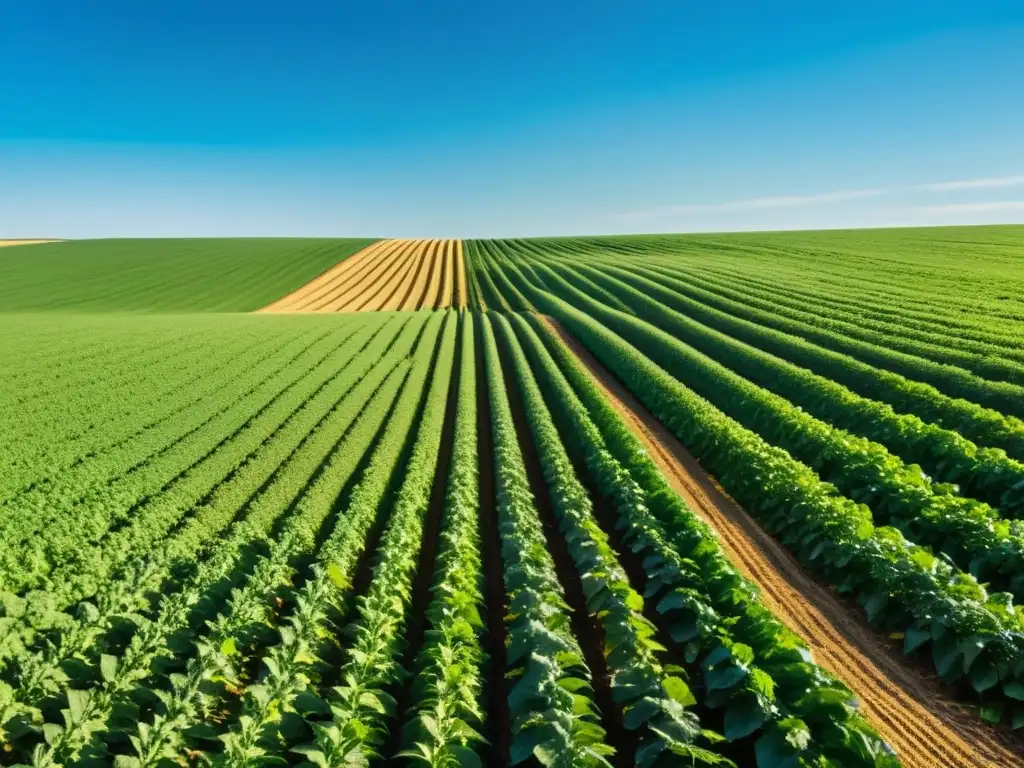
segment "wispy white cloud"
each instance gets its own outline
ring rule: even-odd
[[[947,215],[1013,211],[1024,211],[1024,200],[1004,200],[1000,201],[989,201],[918,206],[912,210],[922,213],[937,215]]]
[[[721,202],[666,205],[645,210],[619,214],[614,218],[629,219],[708,213],[755,211],[773,209],[794,209],[827,205],[862,199],[911,193],[923,191],[951,193],[1024,186],[1024,175],[958,180],[878,188],[843,190],[818,194],[771,196],[734,200]],[[997,201],[961,203],[944,205],[925,205],[913,208],[917,212],[962,213],[993,211],[1016,211],[1022,203],[1018,201]]]
[[[861,189],[840,191],[810,195],[798,195],[763,197],[706,204],[687,204],[663,206],[643,211],[632,212],[620,215],[627,218],[657,216],[671,214],[681,214],[726,211],[747,211],[767,209],[794,208],[816,205],[820,205],[857,199],[875,197],[886,194],[889,190],[883,189]]]
[[[933,191],[951,191],[1010,187],[1024,185],[1024,175],[949,181],[917,185],[917,188]]]

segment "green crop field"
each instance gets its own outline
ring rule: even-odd
[[[469,288],[467,310],[256,313],[370,244],[372,240],[110,240],[10,246],[0,253],[0,765],[162,768],[177,766],[756,766],[760,767],[1024,765],[1024,415],[1024,226],[462,241],[447,269],[422,272],[434,291],[464,305],[460,274]],[[352,260],[330,290],[367,292],[420,267],[410,248],[387,246],[379,259]]]
[[[7,247],[0,251],[0,311],[61,310],[87,312],[244,312],[257,309],[302,285],[373,241],[366,239],[289,238],[237,239],[91,240]]]

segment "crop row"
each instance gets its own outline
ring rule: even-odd
[[[420,336],[421,320],[409,324],[392,347],[373,350],[381,375],[369,391],[353,389],[345,399],[349,422],[360,413],[350,431],[341,423],[324,422],[308,442],[321,442],[318,451],[301,453],[303,461],[291,463],[261,498],[278,501],[253,510],[235,528],[225,547],[218,547],[184,588],[163,600],[153,620],[143,620],[123,654],[100,658],[100,679],[84,692],[68,690],[64,727],[43,726],[45,742],[35,747],[33,763],[51,764],[81,757],[118,741],[103,738],[104,730],[118,724],[119,701],[138,697],[140,690],[151,690],[159,702],[150,717],[140,717],[130,747],[145,764],[157,765],[184,744],[184,729],[212,715],[232,686],[224,687],[225,676],[247,653],[251,655],[266,638],[266,624],[279,609],[275,597],[290,584],[304,555],[313,549],[343,487],[359,466],[363,454],[385,422],[391,430],[392,402],[399,389],[419,395],[415,387],[402,386],[409,368],[404,356]],[[175,672],[174,636],[194,623],[193,609],[211,596],[207,592],[246,560],[256,557],[227,602],[212,600],[216,615],[183,658],[192,658],[181,672]],[[265,545],[258,543],[281,514],[288,514],[280,536]],[[417,348],[417,359],[432,356],[434,332],[428,331]],[[413,395],[405,393],[398,404],[415,407]],[[339,526],[328,542],[348,529]],[[339,428],[345,436],[335,447]],[[298,482],[287,482],[293,470]]]
[[[984,377],[1020,383],[1020,363],[1024,361],[1024,350],[1014,337],[979,328],[973,335],[961,327],[953,329],[934,323],[924,326],[907,324],[905,315],[897,313],[872,317],[869,309],[862,304],[846,310],[841,299],[837,302],[834,288],[827,293],[828,304],[813,294],[797,291],[794,296],[793,274],[774,282],[754,277],[749,273],[710,259],[679,258],[683,255],[639,248],[633,252],[648,266],[655,267],[661,272],[689,282],[696,282],[719,295],[757,307],[796,321],[825,328],[842,336],[965,368]],[[571,249],[563,244],[559,250],[568,253]]]
[[[1017,418],[963,399],[965,393],[958,390],[950,396],[917,379],[873,366],[839,350],[833,344],[816,344],[797,333],[772,327],[774,314],[737,302],[720,299],[691,281],[674,280],[661,273],[654,273],[654,282],[672,290],[668,304],[709,326],[844,386],[861,396],[889,404],[899,412],[916,415],[926,423],[933,423],[960,434],[981,446],[1004,449],[1012,456],[1024,459],[1024,424]],[[640,266],[619,260],[616,264],[637,275],[653,275]]]
[[[629,303],[651,324],[602,305],[538,266],[557,292],[622,336],[685,385],[754,432],[768,437],[850,498],[871,508],[875,521],[896,526],[915,542],[929,545],[984,581],[1018,596],[1024,594],[1024,583],[1017,578],[1024,574],[1024,538],[1019,524],[1004,522],[995,510],[980,502],[952,494],[946,489],[933,486],[916,465],[906,465],[878,444],[837,429],[792,406],[787,400],[764,390],[682,342],[693,328],[691,322],[633,291]],[[717,338],[720,349],[735,369],[742,369],[746,360],[757,354],[757,350],[741,349],[739,355],[729,356],[729,340]]]

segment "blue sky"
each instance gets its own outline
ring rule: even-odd
[[[214,235],[502,236],[586,233],[1024,222],[1024,2],[865,0],[854,4],[804,1],[491,2],[261,2],[0,0],[0,237]]]

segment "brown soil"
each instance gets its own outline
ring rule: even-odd
[[[1015,738],[983,723],[976,714],[950,700],[935,679],[915,668],[866,624],[861,616],[807,574],[799,563],[716,484],[677,438],[655,418],[573,337],[553,319],[544,317],[546,323],[578,357],[681,497],[715,529],[727,557],[760,589],[762,602],[809,644],[819,664],[845,683],[860,699],[862,713],[897,752],[905,766],[929,768],[1024,765],[1024,752]]]

